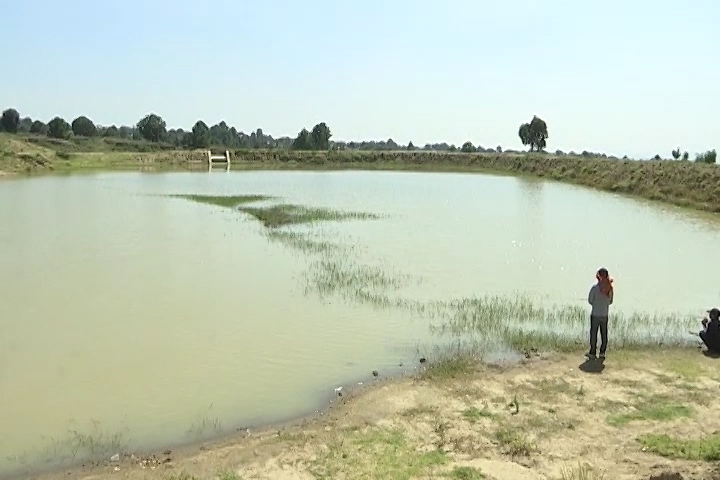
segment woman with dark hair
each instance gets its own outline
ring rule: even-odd
[[[588,302],[592,307],[590,319],[590,346],[588,357],[592,359],[596,358],[597,346],[597,335],[599,330],[601,335],[600,358],[604,360],[608,342],[608,322],[609,306],[612,305],[614,296],[613,281],[609,276],[607,268],[602,268],[597,271],[596,277],[597,283],[592,286],[589,292],[588,298]]]

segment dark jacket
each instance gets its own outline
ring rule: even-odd
[[[710,320],[707,324],[706,328],[700,335],[707,348],[716,352],[720,352],[720,321],[716,320]]]

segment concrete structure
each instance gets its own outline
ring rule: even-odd
[[[229,171],[231,163],[230,156],[230,152],[226,150],[224,155],[212,155],[212,153],[209,149],[207,152],[208,158],[208,169],[212,170],[214,164],[226,164],[226,170]]]

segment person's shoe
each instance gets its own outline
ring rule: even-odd
[[[599,358],[599,359],[604,360],[606,356],[606,354],[604,353],[600,353]]]
[[[595,353],[590,353],[590,352],[585,355],[588,359],[593,360],[597,357],[596,356]]]

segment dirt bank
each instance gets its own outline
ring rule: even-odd
[[[720,212],[720,166],[678,161],[637,161],[608,158],[542,154],[492,153],[442,153],[418,151],[405,152],[351,151],[308,152],[285,150],[236,150],[232,156],[232,170],[257,169],[282,169],[321,170],[344,169],[487,172],[531,176],[565,182],[711,212]],[[93,170],[207,170],[206,152],[181,150],[177,151],[159,149],[157,144],[132,142],[108,144],[100,139],[85,139],[89,142],[78,144],[69,141],[4,134],[0,134],[0,170],[11,173],[33,173]],[[131,147],[136,150],[130,151],[117,150]]]
[[[712,433],[720,430],[720,406],[715,401],[720,383],[719,361],[692,350],[645,353],[614,353],[604,364],[587,362],[583,357],[564,355],[539,356],[515,365],[483,366],[463,360],[445,361],[414,377],[391,380],[349,397],[343,397],[339,405],[323,417],[279,430],[270,429],[157,457],[155,463],[125,457],[119,462],[56,473],[42,478],[207,479],[429,479],[433,478],[530,480],[537,479],[646,479],[665,473],[677,473],[682,476],[655,478],[719,479],[716,460],[720,459],[720,438]]]

